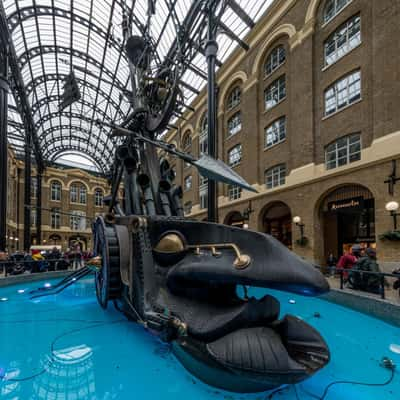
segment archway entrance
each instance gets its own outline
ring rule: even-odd
[[[376,247],[375,228],[375,207],[373,195],[368,189],[360,185],[344,185],[332,191],[323,199],[320,211],[324,241],[324,254],[326,259],[331,252],[337,258],[349,251],[354,244],[359,244],[363,248],[372,247]]]
[[[286,204],[282,202],[276,202],[267,206],[261,217],[262,228],[263,232],[267,233],[274,237],[281,242],[286,246],[291,249],[292,247],[292,220],[290,208]]]
[[[243,228],[246,222],[241,212],[237,211],[232,211],[234,212],[229,213],[225,219],[224,223],[227,225],[229,225]]]
[[[49,236],[49,245],[60,245],[62,240],[61,236],[56,234],[53,234]]]

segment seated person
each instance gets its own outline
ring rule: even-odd
[[[362,290],[378,294],[381,290],[380,285],[380,276],[375,274],[363,274],[362,271],[371,272],[380,272],[378,264],[376,260],[376,251],[371,248],[367,248],[365,256],[359,259],[353,268],[349,278],[349,282],[354,289]]]

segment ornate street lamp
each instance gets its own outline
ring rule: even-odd
[[[308,240],[304,235],[304,222],[303,224],[300,216],[297,216],[293,217],[293,223],[300,228],[300,239],[299,239],[295,242],[301,246],[305,246],[307,244]]]
[[[393,222],[394,230],[397,230],[397,216],[400,215],[397,211],[399,208],[399,203],[395,201],[391,201],[387,203],[385,207],[387,211],[389,211],[391,216],[393,217]]]

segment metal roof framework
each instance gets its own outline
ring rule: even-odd
[[[128,64],[124,49],[122,22],[124,12],[129,11],[133,24],[133,34],[145,36],[148,24],[156,55],[156,63],[170,66],[180,61],[183,67],[180,81],[183,92],[183,102],[187,107],[206,83],[206,64],[203,45],[206,33],[206,17],[203,9],[208,1],[200,0],[2,0],[5,16],[17,66],[12,72],[14,76],[14,94],[9,95],[9,142],[19,156],[23,155],[26,138],[26,113],[30,113],[32,120],[29,125],[33,141],[33,150],[38,161],[45,160],[53,162],[62,154],[70,152],[81,153],[91,159],[101,172],[106,173],[112,164],[114,151],[119,139],[111,139],[108,131],[92,121],[98,119],[120,125],[132,108],[127,95],[130,89],[130,81]],[[246,49],[246,45],[242,40],[258,19],[266,10],[272,0],[214,0],[216,10],[220,13],[218,42],[219,48],[217,66],[222,64],[238,44]],[[63,90],[63,80],[70,72],[73,68],[82,95],[80,100],[62,111],[59,108]],[[21,108],[21,96],[16,95],[17,89],[24,92],[28,105]],[[154,6],[154,12],[149,26],[148,5]]]

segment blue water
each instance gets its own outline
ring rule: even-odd
[[[48,400],[175,399],[187,399],[262,400],[268,398],[269,393],[246,395],[229,393],[207,386],[188,373],[172,355],[169,348],[136,324],[129,322],[111,306],[105,312],[97,305],[92,279],[85,279],[57,295],[29,301],[28,291],[45,283],[43,282],[0,288],[0,295],[0,310],[0,399],[21,400],[44,399]],[[290,313],[305,319],[322,333],[331,350],[332,359],[329,365],[310,379],[296,386],[298,399],[311,400],[313,395],[321,396],[327,384],[335,380],[351,380],[373,383],[383,382],[390,376],[390,372],[378,365],[383,356],[388,356],[400,365],[400,354],[393,353],[389,348],[391,344],[400,344],[400,329],[373,318],[318,299],[302,297],[275,291],[269,291],[281,301],[282,314]],[[349,385],[335,385],[329,390],[326,400],[338,399],[343,400],[398,400],[400,396],[400,376],[396,370],[393,382],[384,387],[369,387]],[[296,399],[295,388],[291,386],[274,395],[273,399],[285,400]],[[256,289],[249,293],[258,296],[267,291]],[[316,312],[320,314],[319,318],[313,316]]]

